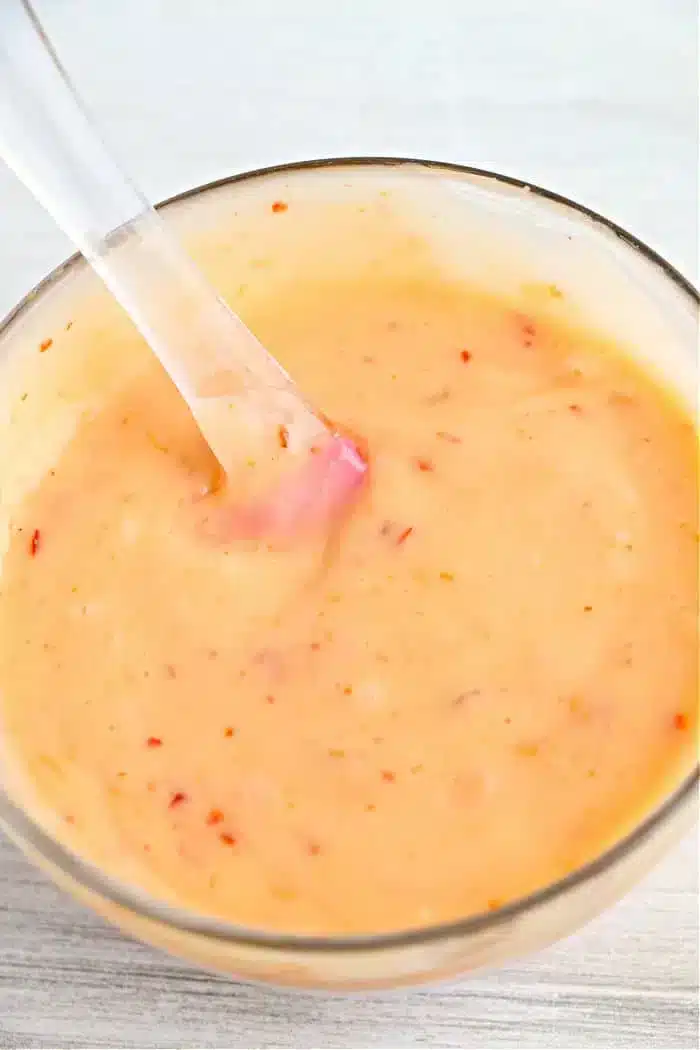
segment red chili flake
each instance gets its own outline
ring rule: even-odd
[[[414,531],[413,527],[408,527],[402,531],[397,538],[396,542],[397,546],[403,544],[409,537]]]
[[[309,855],[314,856],[320,855],[321,849],[320,844],[315,843],[310,843],[308,846],[308,851]]]
[[[231,727],[226,727],[224,731],[224,737],[227,738],[231,738],[235,735],[235,730]]]
[[[273,213],[280,213],[288,211],[288,204],[283,201],[279,200],[272,203],[271,209]]]
[[[206,824],[212,826],[221,823],[224,819],[224,815],[221,810],[217,809],[211,809],[207,817]]]
[[[319,651],[321,648],[321,644],[318,642],[312,642],[310,645],[310,649],[313,651]]]
[[[396,778],[396,774],[394,772],[387,770],[382,770],[381,773],[382,780],[386,782],[391,783],[395,782]]]
[[[236,845],[237,841],[236,837],[231,834],[226,832],[222,832],[219,836],[221,842],[225,845],[232,847]]]
[[[682,712],[679,712],[674,715],[673,723],[675,728],[683,731],[689,729],[689,719],[686,713]]]
[[[266,700],[268,704],[274,704],[276,701],[275,697],[272,695],[267,695]]]
[[[433,462],[427,459],[419,458],[416,461],[416,465],[420,471],[425,472],[433,472],[435,468]]]
[[[31,557],[35,557],[39,550],[41,545],[41,534],[39,529],[35,529],[32,534],[29,546],[29,552]]]
[[[288,448],[289,439],[289,435],[288,428],[284,425],[280,425],[278,428],[278,438],[280,447],[284,449]]]
[[[460,353],[460,358],[463,363],[468,363],[472,359],[472,355],[470,351],[466,350],[462,350]]]
[[[162,739],[154,736],[152,736],[147,739],[147,746],[150,748],[157,748],[162,746]]]
[[[442,432],[437,432],[436,437],[449,443],[457,445],[462,443],[462,439],[458,436],[450,433],[441,431]]]
[[[39,348],[40,352],[44,352],[48,350],[52,346],[53,342],[52,338],[48,338],[40,343]]]
[[[172,809],[177,807],[187,801],[188,801],[188,797],[185,793],[181,792],[176,792],[172,794],[169,804],[169,808]]]
[[[525,323],[523,326],[523,334],[528,335],[526,336],[534,337],[536,333],[536,329],[534,323]]]
[[[579,414],[583,412],[581,404],[573,403],[568,406],[570,412],[575,414]]]

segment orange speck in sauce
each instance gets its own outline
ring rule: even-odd
[[[272,203],[271,209],[273,213],[280,213],[288,211],[288,205],[285,201],[278,200]]]
[[[178,791],[172,794],[169,804],[169,808],[172,809],[176,808],[184,803],[188,800],[188,796],[183,792]]]
[[[236,837],[231,834],[227,832],[222,832],[219,836],[220,841],[225,845],[231,847],[235,846],[237,843]]]
[[[449,387],[445,386],[436,392],[425,397],[424,402],[427,405],[434,406],[445,402],[449,399],[451,395]]]
[[[41,342],[39,348],[40,352],[44,352],[48,350],[52,346],[53,342],[52,338],[48,338]]]
[[[288,428],[284,425],[280,425],[278,429],[278,439],[280,447],[284,449],[288,448],[289,440],[289,435]]]
[[[689,719],[687,714],[683,712],[679,712],[674,715],[673,724],[676,729],[683,731],[689,729]]]
[[[310,843],[308,847],[308,853],[312,856],[316,856],[320,854],[321,848],[319,844],[315,843]]]
[[[162,738],[151,736],[147,738],[146,744],[150,748],[158,748],[162,746]]]
[[[464,363],[468,363],[472,359],[472,355],[470,351],[466,350],[462,350],[460,353],[460,360]]]
[[[224,737],[227,738],[231,738],[235,735],[235,730],[231,727],[226,727],[224,731]]]
[[[211,826],[221,823],[224,819],[224,815],[222,811],[218,809],[213,809],[209,811],[207,816],[206,823]]]
[[[423,458],[418,458],[416,461],[416,465],[421,472],[433,472],[435,469],[433,462],[431,460]]]
[[[396,543],[397,546],[402,545],[409,537],[414,531],[413,527],[407,527],[401,532],[397,538]]]
[[[381,777],[383,781],[388,783],[392,783],[396,781],[396,775],[393,771],[385,770],[381,770]]]
[[[630,407],[635,405],[635,398],[623,391],[613,390],[608,397],[608,402],[613,405],[618,406]]]
[[[268,704],[273,704],[276,702],[276,698],[272,695],[266,695],[266,700]]]

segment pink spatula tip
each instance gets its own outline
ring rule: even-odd
[[[352,505],[369,473],[369,463],[356,442],[347,436],[335,434],[321,446],[315,448],[300,468],[292,473],[265,499],[246,506],[222,507],[214,517],[208,517],[207,532],[221,543],[239,539],[259,539],[287,541],[322,531],[341,521]]]
[[[360,451],[357,443],[349,437],[336,434],[329,443],[329,452],[328,456],[329,466],[335,464],[335,472],[343,476],[344,482],[350,491],[360,484],[368,471],[368,461]]]

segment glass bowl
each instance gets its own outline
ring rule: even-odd
[[[286,165],[238,175],[186,192],[160,205],[163,214],[186,239],[212,223],[217,199],[224,193],[234,202],[302,198],[306,192],[340,198],[349,193],[378,192],[389,201],[409,202],[421,229],[460,272],[506,294],[515,294],[524,281],[553,281],[566,288],[568,302],[593,326],[635,348],[635,353],[667,378],[695,411],[698,293],[673,267],[625,231],[587,209],[553,193],[501,175],[455,165],[393,158],[343,158]],[[237,926],[170,906],[108,876],[60,844],[0,788],[0,820],[11,838],[64,888],[129,933],[195,963],[245,979],[308,989],[355,990],[404,985],[454,977],[538,949],[572,932],[626,892],[690,828],[696,815],[698,767],[681,784],[669,785],[667,797],[600,856],[563,879],[496,911],[441,925],[387,934],[348,937],[283,935]],[[29,337],[54,299],[97,290],[99,282],[78,255],[59,266],[22,301],[0,326],[0,353],[5,364],[16,341]]]

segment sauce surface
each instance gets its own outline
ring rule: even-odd
[[[498,907],[558,879],[614,842],[687,773],[693,760],[697,702],[697,433],[679,403],[620,349],[532,304],[527,310],[437,273],[418,258],[413,268],[325,276],[305,270],[279,288],[252,296],[243,316],[319,406],[368,442],[372,482],[348,519],[331,535],[290,544],[211,540],[200,527],[215,464],[177,395],[136,334],[99,304],[89,325],[78,310],[47,347],[26,350],[54,371],[49,393],[35,395],[31,380],[13,408],[19,421],[37,397],[46,426],[68,411],[73,430],[11,511],[0,589],[0,697],[5,761],[14,792],[57,836],[100,866],[172,902],[251,926],[284,931],[327,933],[391,930],[448,920]],[[210,265],[225,291],[231,261],[220,253]],[[119,346],[118,383],[103,363]],[[90,390],[88,412],[70,385]]]

